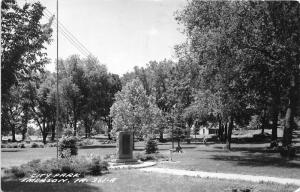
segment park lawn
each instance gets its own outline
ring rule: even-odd
[[[135,191],[144,192],[162,191],[167,192],[180,192],[185,191],[194,192],[232,192],[233,189],[251,189],[251,191],[260,192],[290,192],[295,191],[298,187],[291,185],[282,185],[271,183],[255,183],[239,181],[212,179],[208,179],[184,176],[174,176],[166,174],[151,173],[147,173],[136,170],[117,170],[111,172],[108,174],[97,177],[98,178],[117,178],[114,183],[105,182],[101,183],[55,183],[51,184],[39,183],[22,183],[16,180],[9,180],[5,178],[2,178],[2,190],[8,192],[17,192],[21,191],[25,192],[29,192],[33,191],[37,192],[41,191],[46,192],[54,191],[58,192],[69,191],[92,192],[96,191],[105,192],[116,192],[120,191],[125,192],[131,192]],[[86,177],[91,181],[95,179],[95,177]]]
[[[280,157],[281,156],[277,153],[266,152],[266,147],[270,144],[232,144],[232,151],[228,152],[224,150],[222,144],[213,144],[207,145],[199,144],[188,144],[182,143],[183,153],[174,153],[173,158],[174,162],[161,162],[157,164],[157,167],[161,167],[178,169],[195,170],[214,172],[233,173],[256,175],[262,175],[279,177],[300,179],[300,159],[299,155],[295,160],[288,161]],[[20,165],[34,159],[39,159],[56,158],[56,150],[55,146],[50,148],[36,148],[14,149],[1,149],[4,150],[19,150],[16,152],[2,152],[1,159],[1,167],[8,167],[14,165]],[[91,146],[87,146],[78,150],[79,155],[95,154],[103,157],[107,154],[112,154],[116,151],[114,145],[102,145],[96,144]],[[159,143],[158,147],[160,152],[168,157],[170,153],[171,143]],[[138,142],[134,144],[136,149],[133,153],[144,153],[144,142]]]
[[[232,151],[227,151],[223,149],[223,144],[213,144],[209,145],[197,144],[181,144],[184,153],[173,153],[173,160],[176,162],[164,162],[157,165],[159,167],[179,169],[204,171],[213,172],[234,173],[254,175],[260,175],[300,179],[300,159],[299,155],[293,160],[288,160],[281,158],[279,153],[267,151],[268,143],[263,144],[232,144]],[[169,149],[172,144],[161,144],[159,146],[160,152],[169,155]]]
[[[8,148],[2,149],[1,154],[1,166],[2,168],[20,165],[26,163],[31,160],[38,159],[44,160],[47,159],[52,158],[56,158],[57,156],[57,152],[56,147],[46,147],[44,148]],[[94,145],[92,146],[86,146],[83,148],[79,148],[78,153],[78,155],[99,154],[103,157],[107,154],[111,154],[115,152],[116,150],[114,145]]]

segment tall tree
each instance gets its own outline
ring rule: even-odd
[[[145,90],[139,80],[136,79],[131,82],[127,83],[125,87],[121,91],[116,94],[116,100],[112,106],[110,113],[113,120],[113,132],[115,133],[122,130],[132,131],[133,135],[139,138],[145,135],[151,135],[155,134],[158,129],[157,120],[162,112],[156,107],[153,97],[147,95]]]
[[[27,80],[31,78],[30,73],[33,71],[42,71],[44,64],[48,62],[45,52],[45,47],[46,43],[50,43],[52,31],[51,26],[53,17],[47,24],[41,24],[41,19],[43,15],[43,11],[45,8],[38,2],[32,4],[26,3],[21,7],[20,7],[15,0],[3,0],[1,3],[1,71],[1,85],[2,95],[7,94],[11,86],[16,85],[21,81]]]

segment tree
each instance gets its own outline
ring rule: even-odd
[[[234,40],[237,28],[236,24],[239,18],[236,13],[239,3],[233,2],[214,2],[192,1],[183,10],[177,14],[176,20],[185,27],[185,33],[187,36],[187,42],[178,47],[179,57],[181,61],[189,65],[191,69],[199,69],[189,71],[198,71],[198,78],[195,78],[196,82],[193,87],[197,90],[203,91],[208,90],[214,95],[218,95],[218,103],[217,108],[219,112],[216,115],[221,118],[225,125],[225,132],[227,147],[230,150],[231,136],[234,124],[233,121],[240,122],[242,117],[248,114],[247,104],[249,103],[248,96],[250,93],[244,85],[247,80],[245,77],[243,69],[245,62],[241,62],[244,54],[237,47]],[[192,100],[188,98],[186,104],[190,105]],[[187,80],[193,80],[193,73],[189,73],[192,75]],[[228,127],[226,126],[228,122]]]
[[[1,85],[2,95],[6,95],[11,87],[14,85],[18,85],[20,81],[25,81],[31,78],[30,73],[33,71],[42,71],[44,64],[48,62],[48,60],[44,51],[46,43],[50,43],[52,31],[51,26],[53,18],[47,24],[41,24],[40,21],[43,15],[43,11],[45,8],[39,2],[31,4],[25,3],[23,7],[19,7],[15,0],[3,0],[1,3],[1,76]]]
[[[40,21],[43,15],[44,7],[39,3],[32,3],[34,4],[25,3],[23,7],[18,6],[15,0],[3,0],[1,3],[1,91],[2,89],[1,98],[2,123],[1,130],[4,131],[9,127],[11,127],[13,137],[13,141],[15,141],[14,135],[17,128],[20,130],[24,140],[27,129],[27,124],[30,118],[30,111],[28,106],[23,97],[24,90],[27,81],[37,78],[31,75],[34,72],[43,71],[44,64],[48,62],[47,56],[44,52],[45,44],[51,42],[51,37],[52,31],[51,26],[53,17],[47,24],[41,24]]]
[[[12,142],[16,142],[15,136],[16,132],[22,128],[22,121],[21,117],[22,113],[22,108],[21,101],[22,97],[20,93],[21,93],[21,89],[15,86],[12,86],[9,91],[9,95],[5,95],[8,96],[2,104],[1,111],[1,126],[2,134],[9,133],[11,132],[12,136]]]
[[[111,108],[110,115],[113,119],[113,133],[120,131],[132,131],[133,135],[139,138],[143,136],[152,135],[156,132],[157,128],[157,120],[161,113],[161,112],[156,106],[153,97],[147,95],[145,90],[139,80],[135,79],[125,85],[121,91],[116,94],[116,100]]]
[[[56,106],[54,100],[55,102],[54,94],[53,90],[55,86],[55,81],[52,75],[49,72],[44,74],[40,74],[40,80],[36,81],[29,82],[27,86],[28,103],[32,112],[32,115],[34,120],[38,126],[42,134],[43,142],[45,145],[47,141],[47,137],[51,130],[53,132],[55,129],[56,120],[55,117]],[[52,135],[52,140],[54,140],[54,135]]]

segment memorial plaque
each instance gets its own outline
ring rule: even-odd
[[[133,136],[131,132],[122,131],[118,133],[117,151],[117,158],[116,162],[121,163],[132,162],[136,162],[135,158],[134,160],[133,157]]]
[[[127,134],[125,134],[123,135],[122,144],[122,150],[123,154],[130,154],[131,149],[129,148],[131,148],[130,144],[131,145],[130,139],[131,135]]]

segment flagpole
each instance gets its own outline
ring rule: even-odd
[[[57,24],[56,28],[57,40],[56,44],[57,42],[57,46],[56,63],[56,93],[57,91],[56,98],[56,136],[57,152],[57,160],[59,155],[58,153],[59,149],[58,151],[58,140],[59,124],[59,91],[58,80],[59,82],[58,74],[59,76],[58,69],[58,42],[59,38],[58,33],[58,0],[56,2],[56,26]]]

